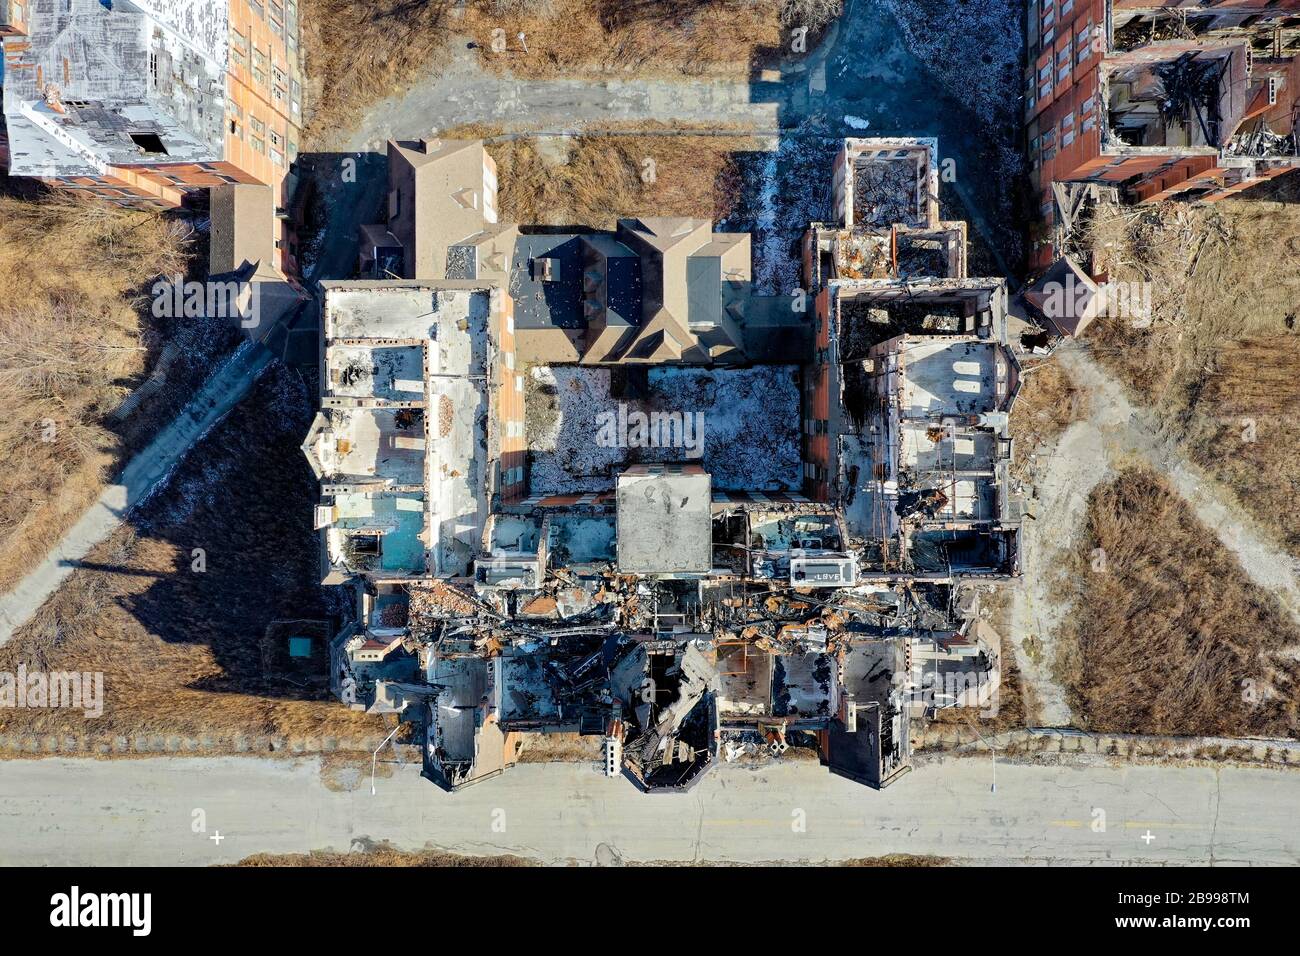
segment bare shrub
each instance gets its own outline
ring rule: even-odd
[[[1023,375],[1023,384],[1012,412],[1011,431],[1016,441],[1016,456],[1012,466],[1013,474],[1023,480],[1032,480],[1036,456],[1049,452],[1070,424],[1087,416],[1090,397],[1078,387],[1058,361],[1050,359],[1027,367]]]
[[[1167,202],[1135,209],[1103,205],[1092,219],[1088,244],[1097,270],[1120,282],[1149,282],[1152,309],[1149,324],[1105,317],[1091,324],[1083,339],[1093,353],[1153,410],[1191,458],[1233,492],[1241,507],[1295,556],[1300,557],[1300,511],[1292,502],[1300,480],[1300,429],[1293,414],[1300,397],[1300,336],[1296,318],[1300,281],[1294,249],[1300,249],[1300,214],[1295,187],[1283,176],[1275,187],[1259,187],[1250,200],[1226,200],[1207,208]],[[1269,201],[1274,194],[1287,201]]]
[[[784,0],[781,11],[781,23],[788,27],[807,27],[810,34],[816,34],[842,13],[843,0]]]
[[[443,62],[449,36],[448,17],[455,0],[303,0],[301,21],[304,70],[308,77],[306,137],[318,139],[334,129],[345,127],[363,110],[390,95],[397,94]]]
[[[665,128],[663,136],[603,135],[594,134],[574,137],[567,143],[567,161],[560,163],[545,155],[534,140],[515,139],[489,144],[489,150],[497,164],[501,189],[499,205],[503,219],[510,221],[613,227],[616,218],[646,214],[688,216],[718,220],[729,214],[738,196],[740,184],[735,158],[738,153],[758,148],[756,141],[744,136],[706,136]]]
[[[642,75],[678,75],[745,74],[762,54],[779,48],[781,40],[780,0],[553,0],[548,14],[535,11],[504,15],[492,12],[481,0],[458,27],[473,35],[485,65],[525,77],[544,77],[580,72],[636,72]],[[504,52],[492,49],[492,30],[502,30],[508,45]],[[526,35],[526,47],[516,39],[520,32]]]
[[[474,43],[484,66],[536,79],[591,71],[666,75],[745,74],[760,56],[781,46],[781,0],[473,0],[462,7],[453,0],[303,0],[303,50],[308,81],[307,137],[318,145],[352,126],[360,114],[389,96],[398,95],[449,61],[451,40],[464,36]],[[494,37],[506,40],[504,50],[494,43]]]

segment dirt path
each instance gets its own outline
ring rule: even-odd
[[[168,477],[178,462],[224,415],[240,401],[273,357],[269,350],[250,342],[242,345],[208,380],[180,413],[153,442],[129,462],[115,483],[107,487],[98,499],[40,563],[8,593],[0,597],[0,645],[5,645],[72,573],[91,550],[113,533],[129,510],[147,498]]]
[[[754,102],[750,82],[728,78],[522,79],[485,69],[478,54],[463,42],[451,42],[451,60],[438,74],[418,83],[401,95],[383,100],[363,115],[357,127],[336,144],[346,151],[381,150],[389,138],[410,138],[467,123],[495,124],[510,127],[535,126],[559,129],[573,128],[576,124],[651,120],[695,124],[733,123],[771,130],[778,126],[778,102]]]
[[[1011,635],[1023,677],[1039,703],[1038,722],[1046,726],[1073,726],[1074,720],[1063,689],[1051,676],[1051,664],[1056,655],[1054,636],[1066,609],[1053,598],[1053,576],[1062,553],[1082,524],[1088,493],[1112,473],[1111,457],[1126,423],[1126,410],[1097,400],[1090,403],[1090,417],[1072,423],[1059,439],[1028,506],[1022,538],[1022,577],[1012,596]]]
[[[1252,582],[1275,595],[1294,620],[1300,625],[1300,564],[1283,549],[1275,544],[1240,507],[1229,492],[1186,459],[1170,440],[1164,437],[1150,412],[1144,410],[1135,412],[1125,397],[1122,385],[1084,352],[1073,350],[1062,354],[1062,362],[1078,384],[1094,396],[1094,405],[1102,411],[1127,417],[1128,426],[1121,434],[1123,441],[1119,451],[1141,458],[1166,477],[1191,506],[1200,521],[1215,532],[1220,542],[1234,554]]]
[[[1024,677],[1040,702],[1039,721],[1048,726],[1069,726],[1074,721],[1062,687],[1052,677],[1049,666],[1057,651],[1052,638],[1066,609],[1052,598],[1054,569],[1082,526],[1089,492],[1128,463],[1146,464],[1162,474],[1189,503],[1198,517],[1236,557],[1252,582],[1276,595],[1291,616],[1300,624],[1300,583],[1295,560],[1268,540],[1227,494],[1184,458],[1171,441],[1163,436],[1151,412],[1131,404],[1121,385],[1084,350],[1073,343],[1058,350],[1058,360],[1080,388],[1090,396],[1088,417],[1071,424],[1058,442],[1027,510],[1036,520],[1026,520],[1023,540],[1021,585],[1014,592],[1011,632]]]

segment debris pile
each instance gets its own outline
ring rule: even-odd
[[[1227,154],[1236,156],[1267,157],[1300,156],[1300,147],[1295,130],[1285,134],[1276,133],[1261,119],[1249,130],[1241,132],[1232,137],[1225,148]]]
[[[854,173],[854,221],[879,227],[887,227],[893,224],[917,225],[921,216],[917,192],[916,167],[911,159],[890,160],[874,159],[856,163]]]
[[[1221,118],[1219,111],[1220,91],[1224,73],[1229,62],[1227,58],[1198,58],[1196,51],[1188,51],[1173,61],[1155,65],[1152,70],[1160,80],[1158,91],[1159,112],[1166,128],[1176,124],[1189,128],[1194,124],[1201,130],[1205,144],[1218,144]]]
[[[357,583],[358,617],[338,655],[339,670],[388,667],[374,702],[424,727],[426,774],[452,790],[506,771],[535,735],[600,739],[574,752],[599,755],[606,775],[625,774],[646,791],[687,790],[719,762],[814,753],[832,772],[883,788],[909,765],[909,720],[943,707],[983,705],[988,695],[920,685],[919,679],[990,671],[955,592],[968,578],[1013,575],[1020,520],[1000,507],[1000,481],[1010,449],[1004,428],[1020,370],[1006,347],[1003,282],[966,277],[966,227],[939,219],[937,142],[929,139],[846,139],[833,166],[837,226],[809,225],[805,245],[819,347],[794,364],[782,354],[765,363],[727,366],[727,328],[717,325],[717,362],[677,365],[657,349],[635,367],[535,363],[517,372],[507,341],[456,339],[454,323],[420,349],[462,347],[462,367],[473,371],[475,348],[491,344],[504,356],[485,378],[512,383],[523,401],[486,437],[445,388],[436,415],[414,397],[409,421],[392,426],[393,449],[416,450],[410,430],[422,424],[429,455],[470,439],[487,457],[461,458],[467,473],[493,475],[484,485],[411,488],[420,470],[387,472],[393,491],[356,491],[338,467],[319,467],[328,496],[363,514],[360,522],[333,500],[316,513],[332,537],[355,536],[378,559]],[[392,332],[424,334],[426,288],[394,284],[405,322]],[[458,388],[489,414],[508,403],[467,371]],[[307,457],[318,464],[338,452],[339,440],[318,428]],[[381,392],[418,368],[414,355],[404,353]],[[788,304],[782,300],[769,318],[786,327]],[[728,294],[701,281],[696,299]],[[340,291],[339,312],[334,323],[353,321]],[[351,307],[380,308],[360,291]],[[427,397],[434,365],[423,362]],[[363,369],[343,374],[358,388]],[[915,672],[913,653],[932,667]]]

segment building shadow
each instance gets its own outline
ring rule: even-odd
[[[345,613],[340,589],[321,586],[319,537],[312,524],[318,488],[299,448],[315,409],[318,388],[310,369],[274,362],[261,374],[249,395],[216,424],[177,466],[164,487],[124,515],[137,540],[119,561],[96,554],[76,564],[79,571],[126,577],[145,586],[121,589],[112,599],[148,634],[170,644],[204,646],[221,674],[190,686],[205,690],[291,699],[323,699],[326,661],[319,651],[292,680],[267,669],[267,642],[299,636],[279,622],[300,621],[329,635]],[[755,282],[763,293],[787,294],[799,285],[799,244],[809,222],[831,219],[831,164],[844,136],[937,137],[940,160],[952,159],[953,176],[940,180],[943,217],[969,221],[972,235],[971,275],[1020,275],[1021,179],[1004,176],[1006,153],[1019,150],[1019,129],[990,129],[922,62],[906,50],[897,22],[879,0],[850,0],[841,22],[802,52],[768,50],[750,83],[752,101],[777,105],[773,148],[735,153],[739,193],[734,207],[718,229],[753,232]],[[387,175],[384,153],[303,153],[297,161],[301,187],[294,203],[305,275],[310,283],[355,275],[359,225],[383,220]],[[212,343],[233,342],[239,333],[214,325],[206,337]],[[1017,93],[1019,74],[1008,79],[1008,96]]]
[[[387,184],[387,159],[385,152],[311,152],[299,154],[298,161],[300,187],[295,198],[294,218],[300,223],[299,242],[303,260],[302,272],[305,284],[314,284],[323,279],[345,279],[355,276],[358,257],[358,234],[360,225],[384,221]]]
[[[319,490],[299,447],[314,411],[315,389],[301,371],[276,360],[263,372],[248,395],[191,450],[161,489],[124,516],[135,540],[112,563],[91,558],[76,564],[79,568],[149,581],[146,587],[122,586],[112,600],[135,620],[141,631],[169,644],[205,646],[220,675],[184,685],[192,689],[290,699],[326,699],[328,678],[327,636],[332,635],[341,617],[338,589],[322,587],[318,536],[312,526],[313,507]],[[293,638],[310,637],[305,656],[285,668]],[[298,622],[296,626],[280,627],[279,622]]]
[[[809,222],[831,220],[831,163],[844,137],[933,137],[938,140],[941,218],[969,223],[969,275],[1024,277],[1023,228],[1028,194],[1020,165],[1022,137],[1016,110],[1009,110],[1005,124],[991,127],[977,115],[974,105],[945,83],[939,64],[921,60],[907,48],[904,29],[881,0],[847,0],[842,18],[800,54],[789,48],[794,39],[787,31],[783,50],[767,50],[763,69],[756,69],[749,88],[753,103],[776,103],[778,124],[775,154],[760,152],[738,156],[745,190],[734,214],[726,219],[726,228],[755,232],[755,277],[782,287],[795,279],[798,243]],[[1019,101],[1020,69],[987,80],[1004,88],[1008,102]]]

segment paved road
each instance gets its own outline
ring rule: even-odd
[[[244,397],[260,373],[270,364],[273,355],[261,346],[246,342],[208,379],[195,396],[154,441],[130,461],[119,476],[40,563],[8,593],[0,597],[0,645],[6,644],[73,572],[81,561],[116,529],[125,514],[157,488],[193,446]]]
[[[983,758],[956,759],[920,768],[880,794],[834,777],[815,764],[787,763],[756,772],[724,765],[688,795],[643,796],[624,780],[607,780],[593,768],[576,765],[525,765],[456,795],[447,795],[419,777],[414,764],[378,781],[378,791],[331,792],[321,782],[316,761],[281,762],[256,758],[109,760],[56,759],[7,762],[0,774],[0,864],[65,865],[106,864],[140,865],[229,863],[252,853],[347,849],[356,841],[387,840],[404,849],[434,846],[477,854],[509,852],[547,861],[642,860],[820,861],[901,852],[971,860],[1057,863],[1298,864],[1300,833],[1293,820],[1300,801],[1300,775],[1292,771],[1238,768],[998,766],[997,793],[990,792],[991,762]],[[207,834],[191,831],[196,808],[206,812]],[[1105,833],[1093,830],[1094,807],[1105,811]],[[794,832],[801,813],[807,829]]]

